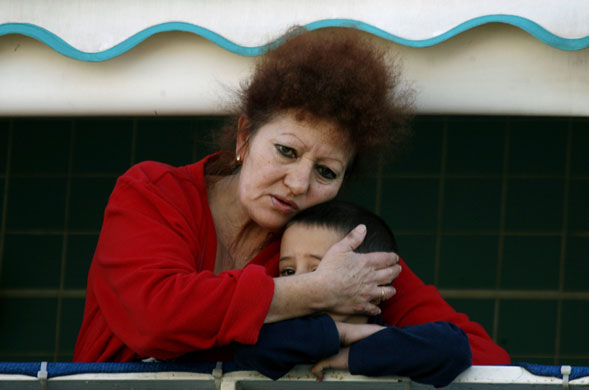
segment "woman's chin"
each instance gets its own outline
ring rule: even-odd
[[[279,232],[283,230],[285,225],[289,221],[292,216],[287,216],[281,213],[268,213],[268,215],[260,216],[256,218],[252,218],[257,225],[266,230],[273,232]]]

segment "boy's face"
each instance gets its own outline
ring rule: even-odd
[[[314,271],[325,254],[330,247],[342,239],[344,235],[336,230],[318,226],[307,225],[299,223],[295,223],[287,228],[283,234],[281,246],[279,265],[279,274],[281,277],[302,274]]]
[[[336,230],[318,226],[313,226],[300,223],[295,223],[287,228],[283,234],[281,244],[281,250],[279,264],[279,273],[280,277],[303,274],[314,271],[329,248],[334,244],[341,240],[346,235]],[[345,315],[329,313],[332,318],[337,321],[356,323],[365,323],[368,317],[361,315]]]

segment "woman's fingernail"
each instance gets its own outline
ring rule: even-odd
[[[358,230],[358,232],[362,233],[366,232],[366,226],[363,224],[359,224],[361,225],[358,225],[356,229]]]

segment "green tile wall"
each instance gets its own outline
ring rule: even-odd
[[[420,116],[415,119],[413,141],[392,161],[384,162],[368,174],[346,184],[340,197],[359,203],[382,215],[395,231],[403,258],[426,283],[435,284],[455,308],[482,324],[495,340],[509,351],[515,361],[589,365],[589,231],[589,119],[579,118],[452,116]],[[104,208],[117,177],[131,165],[142,160],[156,160],[178,165],[190,163],[215,150],[211,135],[224,124],[224,117],[192,118],[0,118],[0,361],[70,361],[83,310],[87,274],[101,224]]]
[[[561,236],[516,236],[505,236],[503,250],[503,259],[500,284],[502,288],[507,289],[536,290],[557,290],[559,285],[559,276],[561,241]]]
[[[0,118],[0,173],[3,174],[6,172],[7,157],[8,143],[9,126],[10,124],[9,120],[3,119]]]
[[[438,284],[440,288],[464,288],[475,289],[480,288],[491,289],[495,287],[496,283],[497,255],[498,237],[485,235],[467,235],[462,234],[445,236],[441,241],[441,246],[439,254]],[[411,264],[411,259],[409,254],[405,256]],[[464,272],[467,270],[472,270],[469,272]]]

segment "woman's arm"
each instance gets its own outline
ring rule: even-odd
[[[84,319],[76,347],[75,360],[80,361],[106,361],[129,360],[150,356],[160,359],[174,358],[192,351],[227,345],[235,341],[254,344],[273,297],[274,282],[263,267],[255,265],[217,275],[213,274],[216,252],[215,227],[207,212],[206,197],[203,197],[204,181],[195,184],[186,172],[161,164],[149,162],[137,165],[119,179],[107,207],[101,233],[89,275],[88,290]]]
[[[343,314],[359,314],[374,315],[379,314],[381,310],[373,301],[383,298],[387,299],[393,296],[396,290],[390,284],[401,273],[401,267],[397,265],[398,257],[395,253],[378,252],[359,254],[352,251],[362,243],[366,233],[365,225],[360,225],[340,241],[332,246],[321,261],[319,266],[315,272],[295,276],[276,278],[274,294],[265,322],[269,323],[310,314],[319,311],[325,311]]]

